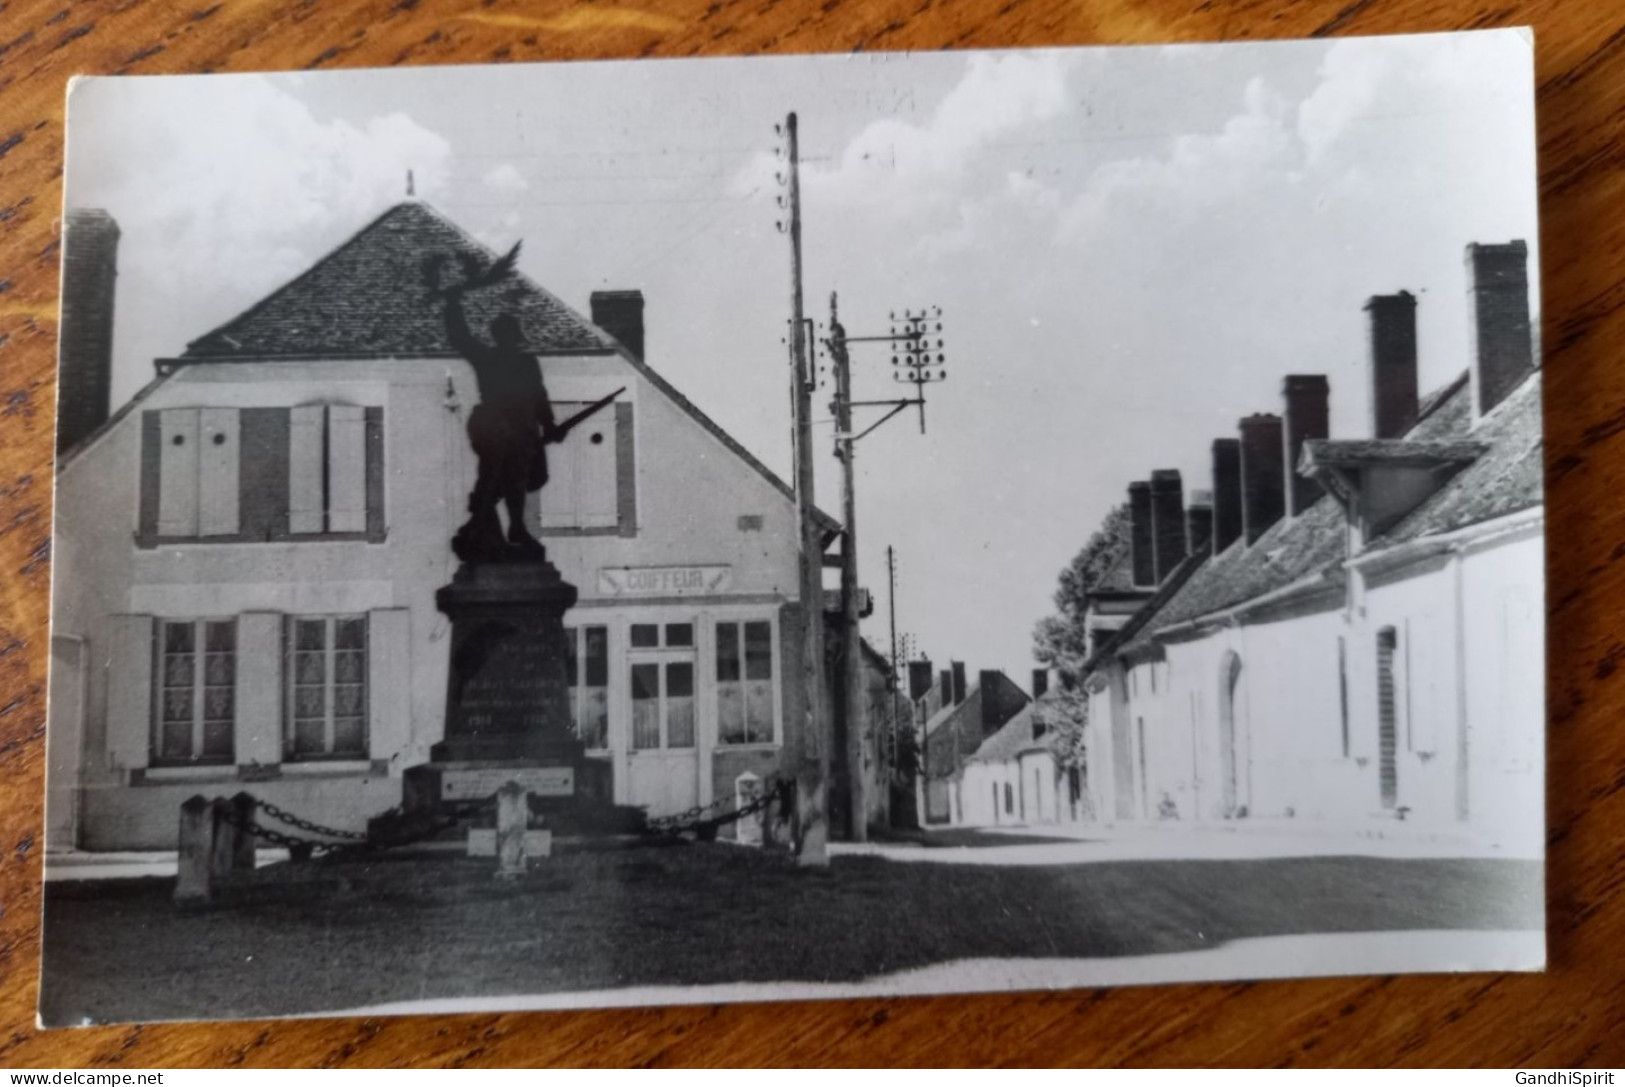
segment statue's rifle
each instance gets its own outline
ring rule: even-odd
[[[551,442],[556,444],[564,441],[573,429],[613,402],[625,389],[624,385],[610,394],[588,405],[561,423],[555,425],[552,432]]]

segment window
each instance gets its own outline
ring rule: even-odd
[[[538,495],[536,519],[539,533],[561,535],[582,534],[633,535],[635,531],[635,469],[631,403],[613,402],[574,428],[562,443],[547,445],[549,480]],[[561,423],[588,406],[586,402],[554,401],[554,416]]]
[[[289,618],[287,625],[287,726],[283,751],[289,760],[362,759],[368,756],[367,706],[368,645],[366,616]]]
[[[144,415],[138,540],[149,548],[161,541],[260,542],[301,537],[383,539],[383,437],[381,408],[322,404],[287,408],[178,408],[147,411]]]
[[[1003,784],[1004,796],[1004,809],[1006,814],[1013,814],[1014,807],[1013,800],[1013,790],[1011,784],[1007,782]]]
[[[764,621],[720,622],[716,625],[716,669],[719,730],[719,742],[723,744],[772,743],[775,737],[774,718],[772,623]]]
[[[632,708],[632,750],[683,749],[695,747],[694,664],[692,660],[637,661],[630,665]]]
[[[153,755],[154,765],[174,765],[196,763],[232,763],[234,750],[236,621],[228,620],[160,620],[157,625],[156,730]]]
[[[568,653],[567,669],[572,717],[578,736],[588,749],[601,750],[608,747],[607,727],[608,721],[608,631],[606,626],[588,626],[581,628],[565,628]]]

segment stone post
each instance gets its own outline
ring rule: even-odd
[[[764,831],[770,815],[765,807],[761,812],[736,820],[736,840],[738,844],[761,847],[764,843]],[[756,801],[762,794],[762,782],[759,776],[747,770],[735,779],[735,809],[741,809]]]
[[[529,818],[528,791],[516,781],[510,781],[497,790],[496,851],[498,862],[497,879],[509,880],[520,877],[526,871],[526,834]]]
[[[256,868],[256,837],[250,828],[255,825],[257,805],[256,799],[245,790],[232,797],[230,803],[235,825],[232,829],[235,845],[232,854],[231,868],[235,871],[253,872]]]
[[[211,861],[215,848],[214,842],[216,827],[212,803],[201,795],[195,795],[181,805],[178,848],[177,882],[173,897],[175,904],[183,906],[207,905],[212,897]]]

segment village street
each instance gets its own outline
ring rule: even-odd
[[[1399,971],[1420,947],[1468,967],[1497,965],[1483,956],[1521,952],[1520,933],[1538,942],[1542,921],[1540,864],[1483,857],[1279,856],[1221,860],[1123,859],[1126,842],[1043,840],[1029,834],[955,831],[921,836],[926,841],[837,847],[829,869],[803,870],[782,855],[717,843],[563,848],[514,884],[493,881],[490,863],[448,854],[263,867],[255,884],[213,910],[177,911],[166,878],[56,881],[47,886],[47,963],[42,1008],[52,1022],[413,1009],[419,1001],[466,1009],[745,999],[762,983],[791,983],[779,997],[1088,984],[1222,976]]]

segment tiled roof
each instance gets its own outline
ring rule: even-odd
[[[1034,740],[1033,731],[1037,703],[1030,703],[987,739],[967,761],[972,762],[1005,762],[1030,749],[1044,747],[1043,740]]]
[[[441,304],[429,296],[423,265],[426,257],[443,254],[451,258],[442,273],[451,278],[461,274],[459,256],[472,253],[488,266],[497,256],[426,204],[408,201],[394,206],[295,279],[226,324],[190,343],[184,357],[189,360],[227,361],[240,358],[456,355],[447,338]],[[499,312],[518,316],[528,348],[541,355],[613,350],[613,342],[599,329],[520,274],[499,286],[468,293],[465,304],[470,326],[480,336]]]
[[[1379,447],[1419,442],[1434,450],[1464,451],[1469,444],[1480,453],[1475,460],[1380,539],[1367,543],[1367,553],[1398,543],[1510,514],[1543,502],[1540,378],[1537,372],[1473,429],[1470,384],[1459,378],[1428,399],[1428,409],[1406,438],[1397,442],[1333,443]],[[1300,516],[1276,522],[1249,548],[1239,541],[1201,567],[1166,602],[1152,601],[1137,615],[1135,633],[1105,648],[1114,654],[1151,641],[1153,633],[1244,603],[1317,575],[1337,582],[1346,556],[1346,524],[1341,506],[1325,495]]]
[[[1455,530],[1543,504],[1544,496],[1541,378],[1538,371],[1487,415],[1473,432],[1473,439],[1488,444],[1487,452],[1370,546],[1368,550]]]

